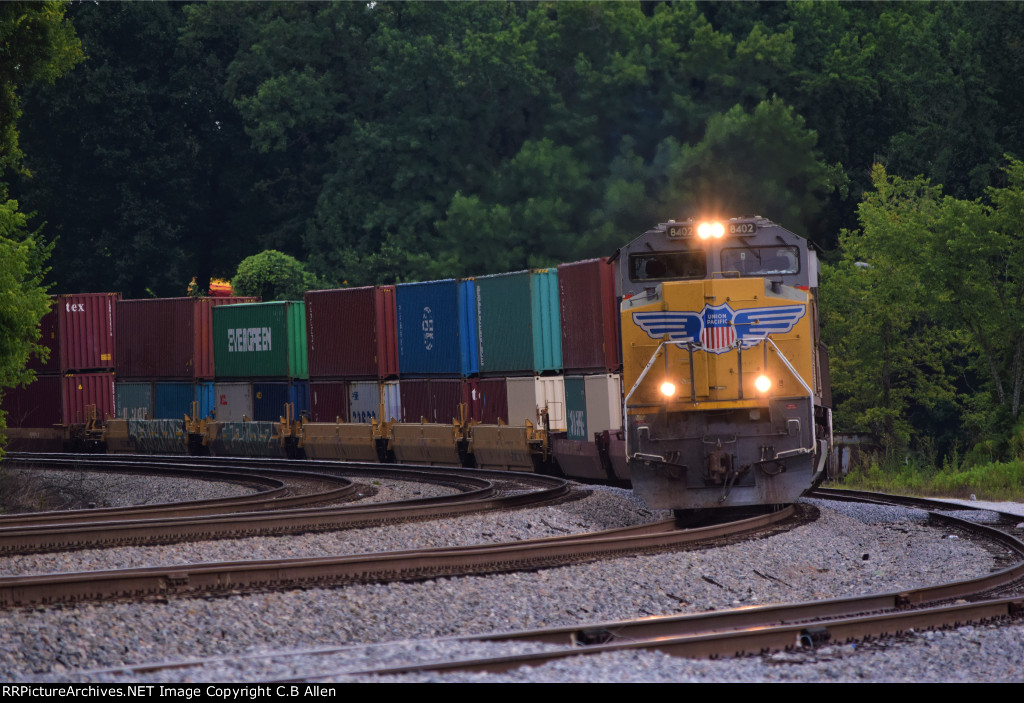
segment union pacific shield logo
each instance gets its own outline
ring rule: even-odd
[[[719,306],[705,306],[703,313],[703,328],[700,334],[700,342],[704,350],[716,353],[721,353],[733,347],[737,337],[736,330],[733,324],[733,311],[724,303]]]
[[[633,314],[634,322],[652,338],[659,339],[667,336],[669,342],[681,348],[692,345],[694,349],[719,354],[735,348],[749,349],[763,340],[770,334],[782,334],[791,331],[796,323],[806,314],[806,305],[802,304],[759,308],[747,308],[735,312],[727,303],[716,306],[705,306],[701,312],[665,311],[638,312]]]

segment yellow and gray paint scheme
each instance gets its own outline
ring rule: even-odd
[[[818,260],[806,240],[762,217],[718,221],[709,228],[696,221],[661,223],[618,251],[616,262],[621,321],[626,454],[634,490],[649,506],[683,511],[792,502],[823,475],[831,443],[831,418],[826,353],[819,339],[817,301]]]

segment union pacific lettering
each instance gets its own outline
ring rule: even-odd
[[[272,350],[272,342],[271,329],[266,327],[252,327],[248,328],[228,328],[228,352],[259,352]]]

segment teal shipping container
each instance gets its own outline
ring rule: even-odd
[[[555,268],[479,277],[475,279],[477,300],[479,369],[482,375],[509,374],[533,374],[560,370],[562,366],[561,326],[557,272]]]
[[[153,382],[116,382],[115,387],[115,405],[116,417],[134,420],[143,420],[153,418]]]
[[[217,379],[250,378],[307,379],[308,375],[305,305],[300,301],[283,301],[281,302],[255,303],[214,307],[213,315],[215,375]]]

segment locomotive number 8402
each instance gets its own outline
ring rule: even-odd
[[[790,503],[824,476],[831,446],[831,417],[827,354],[819,338],[817,295],[819,263],[806,240],[766,219],[757,217],[714,222],[665,222],[645,233],[617,252],[617,291],[620,297],[626,457],[634,490],[652,507],[682,511]]]

